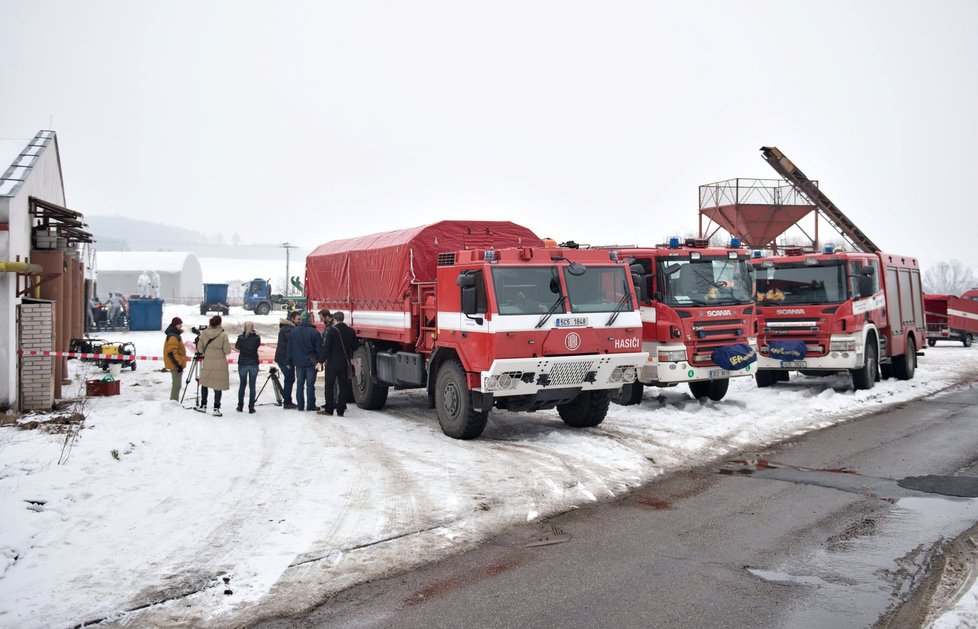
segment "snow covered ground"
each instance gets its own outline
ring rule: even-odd
[[[301,611],[331,592],[471,547],[509,524],[536,520],[592,501],[610,499],[671,470],[710,461],[940,391],[978,376],[978,351],[948,344],[927,350],[913,381],[883,381],[870,391],[850,392],[848,377],[793,378],[792,382],[760,391],[749,378],[735,379],[725,400],[700,402],[689,397],[687,388],[647,389],[641,407],[613,407],[601,426],[583,430],[569,428],[552,412],[521,414],[493,411],[486,431],[479,440],[463,442],[444,437],[421,392],[393,392],[384,411],[372,412],[353,407],[341,418],[279,409],[266,389],[255,415],[235,413],[236,371],[232,366],[232,390],[226,394],[222,419],[193,412],[168,399],[170,374],[157,371],[161,363],[141,362],[135,372],[123,370],[121,397],[87,398],[70,408],[86,415],[83,428],[61,425],[58,430],[1,428],[0,437],[0,627],[57,627],[108,619],[135,626],[169,624],[233,626],[262,615]],[[279,314],[259,317],[234,308],[224,325],[233,339],[246,319],[256,322],[263,339],[273,343]],[[133,340],[139,354],[161,354],[163,333],[104,334],[111,340]],[[71,362],[71,396],[104,373],[89,363]],[[190,306],[168,306],[164,319],[180,315],[189,327],[203,321]]]

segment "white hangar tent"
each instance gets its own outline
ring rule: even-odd
[[[160,275],[161,298],[172,303],[199,303],[203,296],[203,274],[199,260],[193,253],[183,252],[107,252],[99,251],[96,257],[97,279],[97,296],[104,300],[110,292],[118,292],[124,295],[138,294],[138,277],[144,272],[156,272]]]

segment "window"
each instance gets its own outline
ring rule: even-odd
[[[628,293],[628,279],[625,268],[621,266],[611,267],[601,267],[589,266],[583,275],[575,276],[565,271],[565,279],[568,289],[568,296],[571,303],[571,313],[613,312]],[[627,304],[629,311],[632,304]]]
[[[500,315],[545,314],[558,299],[561,291],[556,267],[527,267],[492,267],[492,277],[496,301]],[[560,313],[566,312],[565,306],[561,305],[555,312]]]

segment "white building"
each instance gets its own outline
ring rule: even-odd
[[[84,334],[87,291],[90,286],[90,247],[92,236],[84,228],[83,215],[67,208],[57,138],[54,131],[40,131],[33,139],[18,141],[4,140],[0,147],[0,168],[5,168],[0,177],[0,406],[28,409],[49,409],[59,395],[66,368],[65,358],[19,356],[20,350],[67,351],[71,339]]]
[[[96,256],[97,280],[97,296],[104,300],[110,292],[117,292],[127,296],[139,294],[137,284],[139,276],[144,272],[157,272],[160,277],[160,298],[172,303],[200,303],[203,297],[203,274],[199,260],[193,253],[183,252],[111,252],[99,251]]]

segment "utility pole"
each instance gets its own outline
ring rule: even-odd
[[[289,267],[290,265],[290,249],[296,248],[298,247],[287,242],[285,242],[278,246],[285,248],[286,256],[286,261],[285,296],[291,296],[291,280]]]

